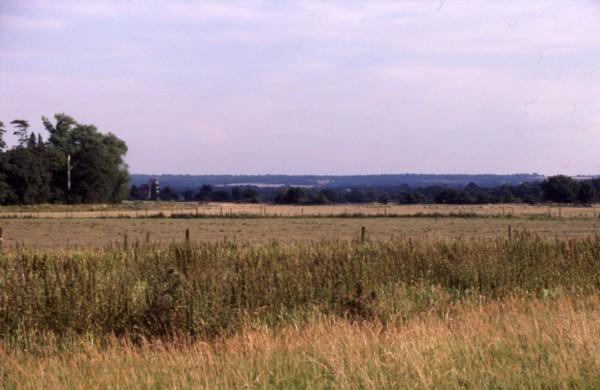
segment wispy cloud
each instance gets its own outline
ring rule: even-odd
[[[35,17],[19,16],[7,14],[0,14],[0,31],[15,30],[54,30],[63,28],[66,24],[64,20],[56,18],[40,17]]]
[[[600,5],[593,1],[362,1],[126,1],[24,0],[0,9],[0,78],[4,86],[0,99],[0,117],[30,116],[33,122],[40,115],[62,110],[120,133],[130,144],[130,165],[137,171],[173,171],[252,172],[286,172],[463,171],[559,171],[564,165],[555,157],[569,152],[570,169],[576,172],[600,172],[593,150],[600,148]],[[161,161],[149,160],[148,155],[172,153]],[[169,152],[164,151],[164,131],[174,134],[168,141]]]

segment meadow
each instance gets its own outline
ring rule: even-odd
[[[288,205],[232,203],[163,202],[140,201],[142,202],[124,202],[120,204],[42,205],[0,206],[0,218],[79,218],[168,217],[172,216],[191,217],[341,217],[423,216],[457,216],[472,215],[486,217],[529,217],[600,218],[600,205],[583,206],[561,205],[497,204],[472,205],[416,204],[412,205],[382,204],[343,204],[321,205]]]
[[[5,388],[216,388],[382,388],[531,387],[536,388],[595,387],[600,384],[600,344],[596,336],[600,330],[600,245],[596,217],[506,215],[487,216],[464,214],[460,216],[257,217],[103,218],[2,218],[5,241],[0,257],[0,381]],[[17,245],[10,234],[27,237]],[[368,234],[359,236],[364,225]]]
[[[386,240],[402,237],[429,238],[433,239],[466,237],[489,238],[506,237],[509,226],[516,230],[527,230],[543,237],[583,238],[600,232],[600,218],[596,217],[599,207],[557,207],[517,205],[503,206],[496,205],[475,207],[434,205],[420,206],[389,206],[386,214],[382,205],[363,206],[359,205],[317,206],[232,205],[230,211],[225,206],[205,205],[207,211],[196,213],[197,204],[182,203],[177,208],[158,203],[138,204],[131,203],[101,211],[104,205],[88,206],[76,206],[70,211],[62,206],[51,206],[47,209],[22,208],[18,211],[9,207],[0,209],[0,224],[5,249],[23,246],[32,249],[75,248],[99,248],[122,245],[126,240],[129,244],[140,243],[154,243],[167,244],[183,240],[188,230],[192,241],[211,242],[227,240],[255,243],[267,243],[273,240],[303,242],[326,240],[350,240],[358,238],[363,227],[370,240]],[[219,217],[221,206],[227,210]],[[258,213],[264,209],[266,216]],[[134,211],[126,207],[138,207]]]

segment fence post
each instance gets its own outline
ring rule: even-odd
[[[127,233],[124,233],[123,237],[123,241],[124,249],[127,249],[128,247],[128,237]]]
[[[360,241],[363,242],[365,241],[366,237],[366,227],[364,226],[361,227],[361,232]]]
[[[512,240],[512,226],[510,225],[508,225],[508,239],[511,240]]]
[[[190,238],[190,232],[189,227],[187,230],[186,228],[185,234],[185,238],[186,242],[189,242]]]

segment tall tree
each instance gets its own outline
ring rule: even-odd
[[[28,131],[29,125],[28,121],[20,119],[16,119],[10,122],[14,126],[15,130],[13,134],[18,136],[18,140],[19,146],[25,146],[29,140],[29,136]]]
[[[0,151],[4,151],[5,147],[6,149],[6,144],[4,140],[4,136],[6,132],[6,130],[2,121],[0,121]]]
[[[11,122],[19,139],[18,146],[5,151],[4,135],[6,130],[0,121],[0,203],[5,204],[21,203],[64,202],[118,202],[126,197],[129,178],[128,169],[123,158],[128,150],[124,142],[111,133],[105,134],[100,133],[95,126],[79,124],[71,117],[65,114],[55,114],[55,123],[42,116],[43,125],[50,134],[46,143],[40,134],[30,133],[28,121],[18,119]],[[69,192],[68,179],[70,171],[72,175],[72,186]],[[69,158],[72,162],[72,170],[67,169]]]
[[[42,121],[45,128],[49,133],[48,142],[52,145],[65,153],[72,152],[67,150],[68,144],[69,134],[78,123],[71,117],[63,113],[53,115],[57,124],[53,124],[47,117],[43,116]]]
[[[127,147],[124,142],[111,133],[105,135],[98,132],[96,126],[77,124],[69,133],[67,137],[66,148],[70,151],[72,164],[72,183],[71,192],[68,196],[71,202],[95,203],[100,202],[118,202],[127,196],[127,184],[129,180],[128,170],[123,158],[127,151]]]
[[[577,181],[570,177],[562,175],[558,175],[547,178],[542,184],[541,187],[543,192],[543,196],[546,201],[565,203],[574,202],[578,188]]]
[[[32,132],[29,136],[27,142],[27,147],[31,149],[32,149],[36,148],[37,144],[37,138],[35,134],[35,133]]]
[[[587,204],[592,203],[596,196],[595,190],[591,183],[584,181],[579,186],[576,197],[577,201],[581,203]]]
[[[49,187],[50,181],[50,175],[47,162],[36,153],[33,149],[21,147],[17,147],[12,149],[5,154],[8,173],[6,181],[14,193],[14,202],[21,204],[27,204],[44,203],[49,201],[51,192]]]

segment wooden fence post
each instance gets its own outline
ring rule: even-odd
[[[185,238],[186,242],[189,242],[190,238],[190,230],[188,229],[186,229],[185,234]]]
[[[361,232],[360,241],[363,242],[366,240],[366,227],[364,226],[361,227]]]
[[[512,226],[510,225],[508,225],[508,239],[511,240],[512,240]]]

